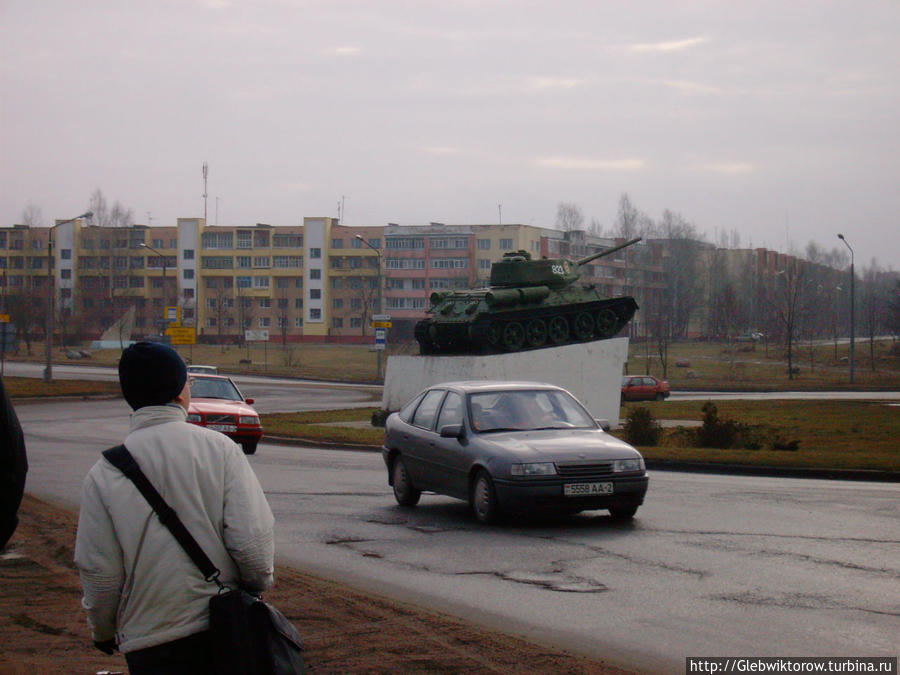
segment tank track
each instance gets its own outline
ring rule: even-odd
[[[414,335],[419,345],[421,354],[477,354],[525,351],[612,338],[620,332],[638,309],[636,301],[629,296],[573,304],[566,306],[528,307],[482,314],[472,322],[446,323],[435,324],[430,317],[419,321],[414,328]]]

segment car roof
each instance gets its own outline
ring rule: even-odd
[[[468,380],[466,381],[453,381],[440,383],[429,386],[425,389],[436,389],[441,388],[454,389],[466,393],[484,392],[493,391],[507,391],[525,389],[536,389],[563,390],[563,388],[553,384],[547,383],[528,381],[508,381],[476,380]]]
[[[188,374],[190,374],[191,378],[195,380],[200,379],[231,380],[228,376],[209,373],[201,373],[193,372]]]

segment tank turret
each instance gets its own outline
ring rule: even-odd
[[[441,353],[475,353],[532,349],[614,337],[634,315],[637,305],[632,297],[607,298],[593,285],[575,285],[581,275],[581,268],[594,260],[614,253],[641,240],[637,238],[577,260],[559,259],[533,259],[528,251],[509,251],[491,267],[490,288],[437,292],[431,295],[430,317],[416,323],[415,334],[422,354]]]

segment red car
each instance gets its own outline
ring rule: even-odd
[[[254,454],[263,432],[259,416],[251,405],[255,401],[251,398],[244,398],[232,380],[228,377],[215,375],[202,375],[189,373],[191,398],[187,418],[188,422],[224,433],[242,446],[246,455]]]
[[[646,375],[641,376],[625,376],[622,378],[621,395],[621,402],[645,400],[652,400],[661,401],[670,396],[670,387],[667,381],[659,379],[655,377]]]

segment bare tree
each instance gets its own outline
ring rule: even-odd
[[[351,277],[348,279],[350,286],[353,291],[353,296],[350,301],[356,306],[358,300],[361,321],[361,335],[366,336],[366,327],[369,323],[370,316],[372,316],[377,299],[378,292],[376,279],[372,277],[358,276],[360,277]]]
[[[896,338],[900,337],[900,281],[896,281],[892,289],[888,289],[886,304],[886,319],[887,327],[891,334]]]
[[[616,222],[617,236],[625,239],[629,239],[637,236],[639,229],[640,213],[636,207],[634,207],[627,193],[623,193],[620,198],[617,218]]]
[[[584,222],[584,216],[580,207],[576,204],[572,202],[559,202],[557,206],[556,226],[560,229],[567,232],[582,229]]]
[[[30,202],[23,211],[21,217],[21,222],[30,227],[40,227],[44,225],[41,208]]]
[[[94,225],[102,227],[129,227],[134,224],[133,214],[132,210],[125,207],[118,201],[109,209],[107,201],[100,188],[98,186],[92,194],[89,201],[88,210],[93,212],[89,222]]]
[[[802,306],[802,300],[804,284],[804,275],[805,265],[800,264],[796,259],[791,259],[785,268],[775,273],[775,279],[774,307],[775,313],[785,332],[786,347],[788,364],[788,377],[792,380],[795,373],[793,362],[793,345],[799,316]]]

